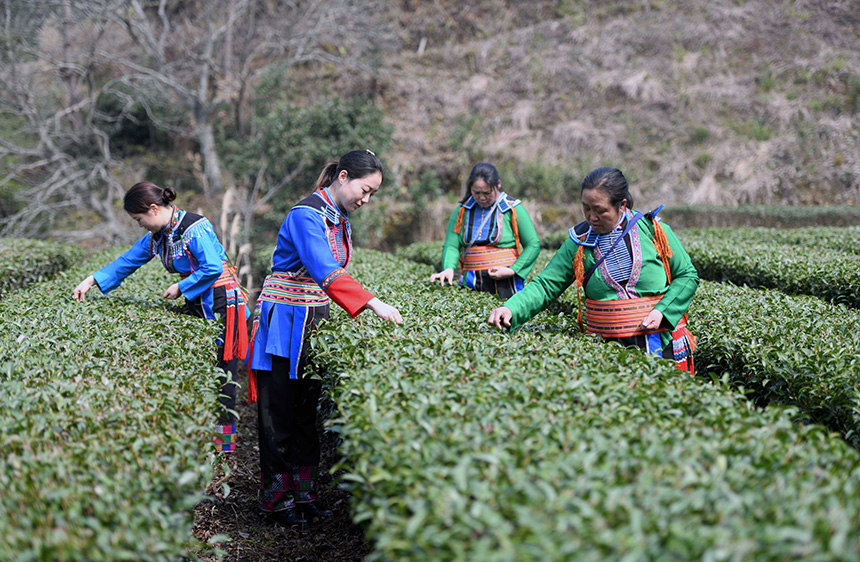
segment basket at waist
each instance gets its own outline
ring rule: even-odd
[[[640,328],[641,323],[653,309],[656,304],[662,299],[662,295],[657,295],[630,299],[602,301],[585,298],[585,306],[586,314],[585,321],[587,331],[611,338],[620,338],[666,331],[665,327],[655,330],[644,330]]]
[[[329,303],[329,298],[316,282],[309,276],[299,276],[289,273],[274,272],[265,279],[259,298],[260,301],[309,307],[325,305]]]
[[[487,270],[495,266],[509,267],[515,263],[518,257],[516,248],[508,248],[504,249],[491,246],[473,246],[468,249],[465,255],[463,262],[463,270],[470,271],[476,271]]]

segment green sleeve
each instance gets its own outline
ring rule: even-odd
[[[559,297],[571,284],[573,280],[573,261],[578,245],[569,238],[556,253],[544,270],[525,286],[523,290],[515,294],[503,304],[512,311],[511,331],[517,329],[547,307],[550,303]]]
[[[460,207],[458,206],[450,216],[447,227],[445,239],[443,244],[441,264],[442,262],[442,270],[449,269],[457,270],[459,266],[461,243],[461,236],[453,232],[456,224]]]
[[[540,252],[540,241],[532,221],[529,214],[521,203],[515,209],[517,213],[517,223],[522,252],[516,261],[511,267],[517,276],[525,280],[531,271]]]
[[[689,306],[699,282],[699,277],[697,271],[690,258],[677,237],[668,225],[662,224],[673,254],[669,261],[672,279],[666,292],[655,308],[663,313],[665,323],[672,328],[676,326]]]

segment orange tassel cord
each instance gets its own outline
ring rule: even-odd
[[[574,282],[577,287],[582,288],[585,275],[584,268],[584,247],[579,245],[577,252],[573,261],[574,275]],[[577,290],[578,311],[577,316],[577,323],[580,329],[581,333],[585,333],[582,315],[581,291]]]
[[[517,255],[521,255],[522,251],[521,245],[518,228],[516,209],[513,207],[511,208],[512,214],[512,227],[513,233],[515,237],[517,251]]]
[[[673,253],[667,239],[665,231],[656,218],[652,218],[652,222],[654,226],[654,238],[652,239],[655,249],[662,260],[667,278],[667,283],[671,283],[671,273],[668,259],[673,256]]]
[[[461,233],[463,219],[465,208],[461,205],[458,212],[458,217],[453,231],[456,235]]]

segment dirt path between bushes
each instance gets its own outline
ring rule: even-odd
[[[215,469],[215,477],[206,492],[208,498],[195,507],[194,536],[205,544],[211,537],[221,534],[229,536],[231,540],[217,545],[226,553],[222,559],[227,562],[298,561],[307,562],[347,562],[361,560],[371,551],[362,529],[351,521],[349,514],[350,493],[338,488],[330,470],[337,459],[336,436],[330,432],[322,432],[322,456],[318,486],[319,502],[334,511],[332,518],[307,530],[287,529],[267,519],[258,508],[259,467],[256,405],[247,405],[244,393],[240,392],[237,408],[240,418],[238,425],[238,446],[234,453],[223,455]],[[207,562],[217,561],[215,554],[208,553],[201,558]],[[246,375],[240,371],[241,388],[246,388]],[[224,483],[229,487],[229,493],[224,498]]]

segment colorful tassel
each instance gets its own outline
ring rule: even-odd
[[[512,227],[513,233],[515,237],[517,253],[518,256],[522,254],[522,249],[519,235],[517,219],[516,208],[511,206],[512,216]]]
[[[654,237],[652,240],[655,248],[663,263],[667,278],[667,283],[671,283],[671,274],[668,259],[672,257],[673,253],[666,237],[665,231],[656,218],[652,218],[652,222],[654,226]]]

